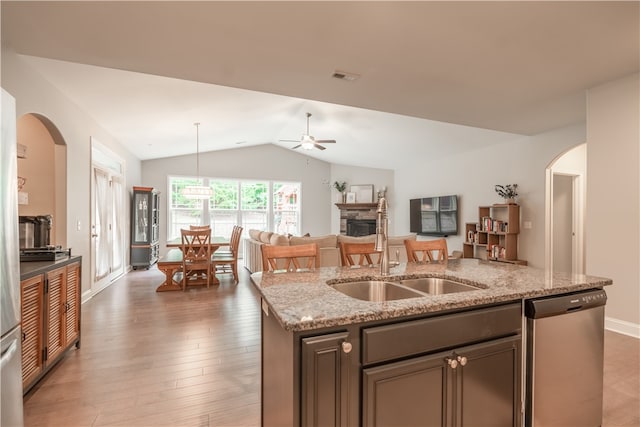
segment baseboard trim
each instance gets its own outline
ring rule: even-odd
[[[637,324],[613,318],[609,317],[605,317],[605,329],[622,334],[630,336],[636,338],[640,339],[640,324]]]

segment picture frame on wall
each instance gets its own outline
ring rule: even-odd
[[[371,184],[367,185],[350,185],[350,192],[355,194],[355,203],[373,203],[373,194],[374,186]]]
[[[346,203],[356,203],[356,193],[352,192],[347,192],[346,195]]]

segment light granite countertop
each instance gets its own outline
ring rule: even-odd
[[[612,280],[600,277],[559,273],[550,274],[544,270],[531,267],[484,261],[476,259],[453,259],[443,264],[404,263],[391,268],[389,276],[380,276],[378,267],[325,267],[310,271],[298,272],[259,272],[251,275],[251,280],[268,306],[270,315],[275,315],[284,329],[288,331],[303,331],[379,320],[392,319],[484,305],[597,288],[612,284]],[[418,277],[433,277],[446,278],[473,285],[480,288],[472,291],[412,298],[382,302],[370,302],[350,297],[332,288],[330,284],[362,280],[379,280],[390,281]]]

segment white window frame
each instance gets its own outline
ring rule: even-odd
[[[236,212],[236,223],[245,227],[243,234],[248,233],[248,229],[244,226],[244,214],[253,212],[262,214],[264,212],[260,210],[242,210],[242,185],[248,183],[265,183],[267,187],[266,227],[264,231],[274,231],[276,211],[274,209],[274,185],[279,184],[290,185],[298,187],[297,209],[298,219],[294,234],[299,235],[302,223],[302,211],[301,207],[302,191],[302,183],[294,181],[251,179],[221,178],[201,177],[202,185],[208,185],[213,181],[236,182],[238,187],[238,206]],[[172,183],[173,179],[197,179],[196,177],[183,175],[169,175],[167,178],[167,211],[167,240],[171,240],[179,237],[171,234],[173,225],[169,220],[172,216]],[[208,203],[202,203],[201,221],[204,225],[211,224],[211,210]]]

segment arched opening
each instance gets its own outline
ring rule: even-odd
[[[66,142],[57,128],[48,118],[39,114],[30,113],[22,116],[17,120],[17,142],[24,154],[18,160],[18,175],[22,184],[19,196],[19,216],[26,216],[51,215],[53,219],[50,235],[50,244],[67,247],[67,178]]]
[[[584,214],[586,207],[586,184],[587,148],[586,143],[569,149],[553,160],[546,169],[545,256],[545,267],[547,271],[562,272],[573,274],[584,274],[585,268],[585,239]]]

